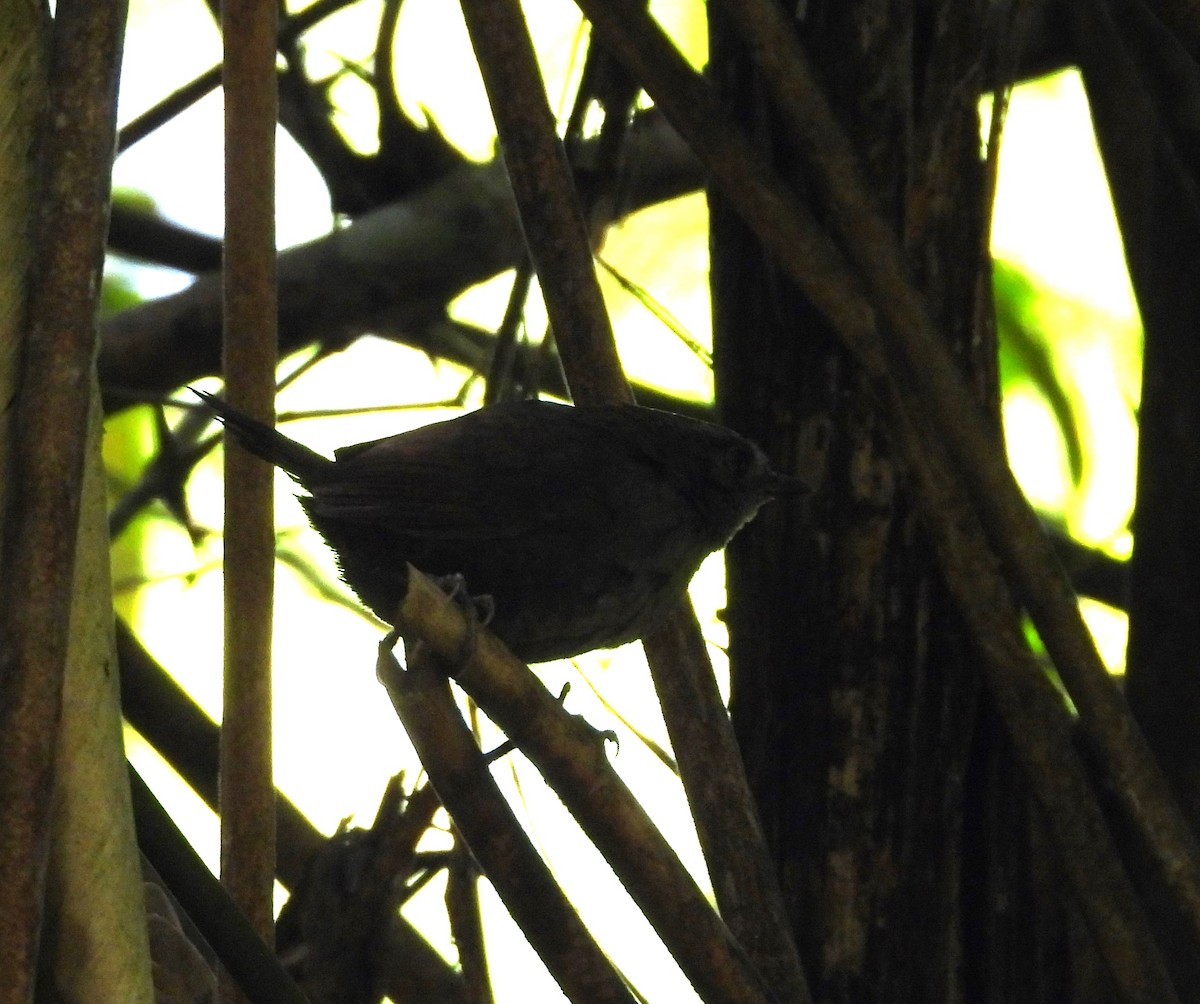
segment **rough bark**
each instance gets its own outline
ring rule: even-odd
[[[797,523],[767,511],[728,551],[733,714],[816,997],[823,1000],[1052,1000],[1062,985],[1061,968],[1044,962],[1064,933],[1055,911],[1042,923],[1043,866],[1030,848],[1038,830],[995,719],[982,713],[974,652],[951,608],[866,382],[809,302],[787,282],[714,193],[712,263],[718,402],[725,422],[752,435],[820,487]],[[983,87],[984,11],[979,4],[812,4],[796,28],[876,190],[877,206],[901,237],[911,269],[943,330],[956,332],[955,353],[998,421],[985,214],[987,185],[975,101]],[[710,73],[768,158],[821,213],[820,201],[744,53],[714,17]]]

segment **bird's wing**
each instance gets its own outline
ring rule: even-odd
[[[338,476],[314,487],[305,507],[313,517],[370,523],[384,521],[409,536],[481,539],[518,536],[539,529],[585,519],[602,532],[606,520],[612,520],[609,493],[619,488],[628,458],[613,458],[602,437],[573,419],[566,407],[538,403],[531,405],[501,405],[390,438],[339,450],[336,454]]]

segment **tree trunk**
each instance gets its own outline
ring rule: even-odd
[[[866,381],[814,308],[779,271],[714,191],[711,195],[714,326],[718,401],[725,423],[758,439],[775,458],[794,458],[797,472],[818,486],[808,505],[789,522],[782,508],[769,509],[729,546],[728,565],[732,713],[815,997],[824,1001],[1060,1001],[1066,999],[1066,929],[1037,822],[997,720],[986,709],[975,653],[946,594]],[[987,410],[1000,421],[987,237],[988,175],[980,154],[979,96],[985,86],[984,3],[947,1],[914,5],[810,2],[794,25],[874,188],[877,208],[900,235],[913,274]],[[821,216],[822,202],[741,46],[712,9],[710,74],[768,159]]]

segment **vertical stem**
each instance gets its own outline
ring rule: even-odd
[[[271,753],[272,738],[270,665],[274,558],[272,469],[229,441],[225,453],[226,508],[225,539],[225,677],[220,754],[221,880],[267,944],[273,943],[273,889],[275,866],[275,813]],[[277,6],[274,0],[227,0],[222,6],[222,28],[225,41],[226,227],[224,263],[224,368],[228,400],[257,418],[272,422],[277,341],[274,181],[274,148],[277,107],[275,64]],[[229,980],[222,985],[222,1001],[243,1000]]]

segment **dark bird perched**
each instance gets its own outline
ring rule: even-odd
[[[493,597],[492,630],[525,662],[547,661],[635,640],[653,628],[681,596],[704,557],[723,546],[771,497],[801,488],[800,482],[775,473],[758,447],[726,428],[655,410],[629,406],[568,406],[540,401],[504,403],[384,439],[337,449],[332,461],[242,413],[213,395],[196,391],[247,450],[287,471],[310,494],[300,500],[311,522],[336,552],[343,579],[378,617],[389,623],[407,587],[406,561],[434,576],[461,574],[471,592]]]

